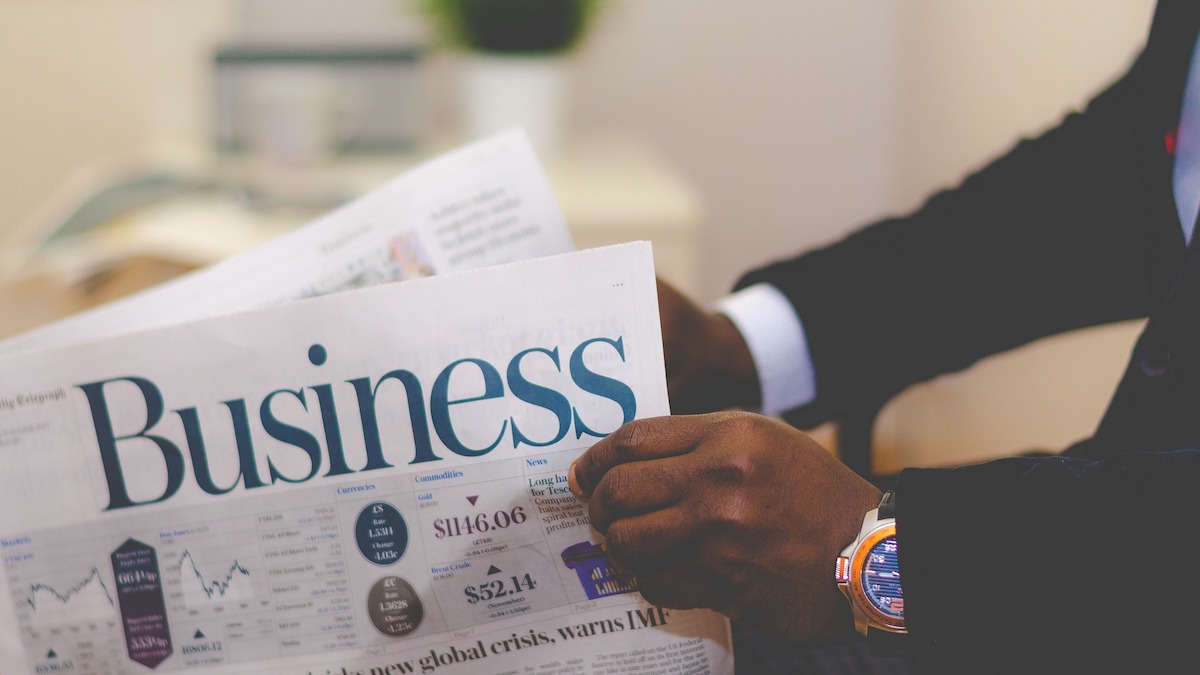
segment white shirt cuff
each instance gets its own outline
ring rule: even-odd
[[[716,309],[727,316],[737,328],[747,343],[762,387],[762,413],[772,415],[810,403],[816,398],[816,380],[803,323],[790,302],[778,288],[766,283],[759,283],[740,290],[720,300]]]

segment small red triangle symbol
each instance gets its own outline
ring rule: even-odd
[[[475,505],[478,498],[477,494],[476,496],[468,496],[467,499],[473,507]]]

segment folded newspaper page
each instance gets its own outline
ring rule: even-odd
[[[579,452],[629,419],[669,413],[650,245],[638,243],[369,288],[3,358],[0,383],[0,591],[0,673],[285,673],[297,675],[635,673],[643,675],[732,673],[730,624],[716,612],[657,608],[640,598],[635,579],[613,568],[583,506],[566,490],[566,469]]]
[[[442,155],[299,230],[245,254],[120,301],[0,342],[0,353],[60,345],[274,304],[339,291],[571,251],[570,237],[548,181],[525,134],[514,130]]]

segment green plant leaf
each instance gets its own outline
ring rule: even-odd
[[[480,51],[506,53],[549,53],[566,51],[575,46],[583,37],[600,0],[424,0],[423,8],[433,20],[443,39],[454,45]]]

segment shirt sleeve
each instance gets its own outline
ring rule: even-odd
[[[761,413],[772,415],[808,404],[816,398],[816,380],[803,323],[784,294],[772,284],[760,283],[740,290],[720,300],[716,309],[729,318],[745,339],[754,362],[761,387]]]

